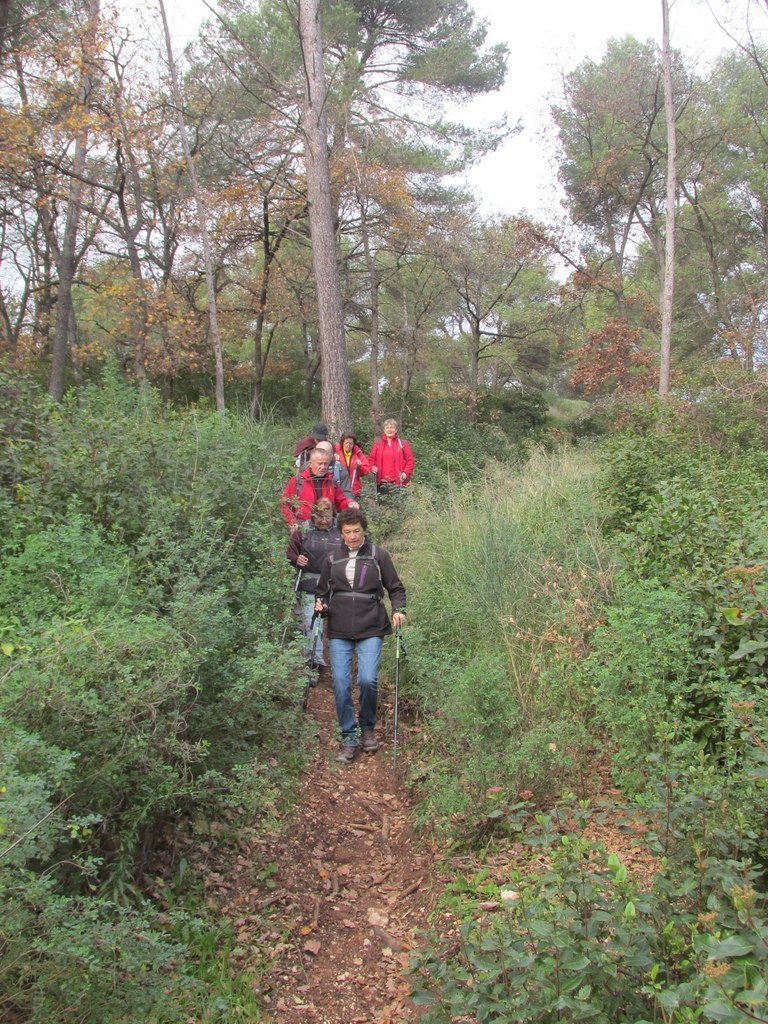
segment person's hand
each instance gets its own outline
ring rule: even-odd
[[[401,627],[405,624],[406,620],[406,615],[401,612],[394,612],[392,616],[392,623],[395,628]]]
[[[401,482],[406,482],[407,478],[407,474],[405,472],[401,472],[400,474],[400,478]]]
[[[309,562],[309,558],[304,554],[300,554],[297,558],[296,563],[298,567],[303,568],[307,566]]]
[[[322,601],[318,598],[315,602],[314,607],[314,612],[322,614],[324,607],[328,610],[326,605],[325,607]]]
[[[347,507],[352,508],[360,508],[359,504],[355,501],[350,501]]]
[[[371,472],[376,475],[378,474],[378,466],[375,465],[371,467]]]

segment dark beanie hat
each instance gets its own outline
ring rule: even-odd
[[[328,438],[328,429],[326,425],[322,423],[317,423],[312,430],[312,436],[318,440],[323,440]]]

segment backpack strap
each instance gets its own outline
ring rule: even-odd
[[[372,561],[376,567],[380,587],[383,591],[384,587],[378,554],[378,550],[375,544],[371,542],[371,554],[361,556],[364,561]],[[328,553],[328,558],[332,567],[335,562],[342,560],[348,561],[348,556],[344,556],[337,549]],[[328,599],[333,596],[334,592],[332,585]]]

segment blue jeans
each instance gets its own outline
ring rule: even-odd
[[[359,640],[335,638],[329,640],[333,687],[335,696],[337,716],[344,746],[356,746],[358,742],[357,733],[357,722],[363,732],[373,730],[376,724],[377,696],[378,686],[377,677],[384,637],[375,636]],[[359,714],[356,718],[352,692],[352,658],[356,651],[358,662],[357,681],[360,691]]]
[[[302,592],[301,597],[301,611],[303,630],[305,638],[304,652],[306,661],[309,666],[313,660],[316,665],[325,666],[323,650],[323,620],[318,616],[315,625],[319,624],[318,634],[313,659],[312,652],[314,641],[312,619],[314,612],[315,594]]]

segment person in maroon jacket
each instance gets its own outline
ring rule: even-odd
[[[298,522],[310,519],[312,507],[320,497],[327,497],[332,501],[334,513],[350,506],[357,507],[357,503],[346,498],[340,486],[334,482],[333,474],[329,472],[329,459],[327,453],[321,449],[314,449],[310,456],[309,465],[299,473],[293,475],[284,489],[281,504],[281,511],[292,530]]]
[[[335,447],[337,461],[347,468],[351,484],[352,493],[356,499],[360,496],[362,489],[362,477],[370,472],[370,463],[362,450],[357,443],[355,436],[351,433],[344,433]]]
[[[398,423],[393,417],[384,421],[382,437],[376,441],[368,457],[372,473],[376,475],[377,493],[384,494],[409,484],[414,470],[415,460],[409,443],[398,436]]]
[[[328,440],[328,429],[326,425],[322,423],[318,423],[312,428],[312,433],[298,440],[294,446],[293,451],[293,458],[300,460],[299,468],[305,468],[312,450],[316,447],[318,441],[324,440]]]

